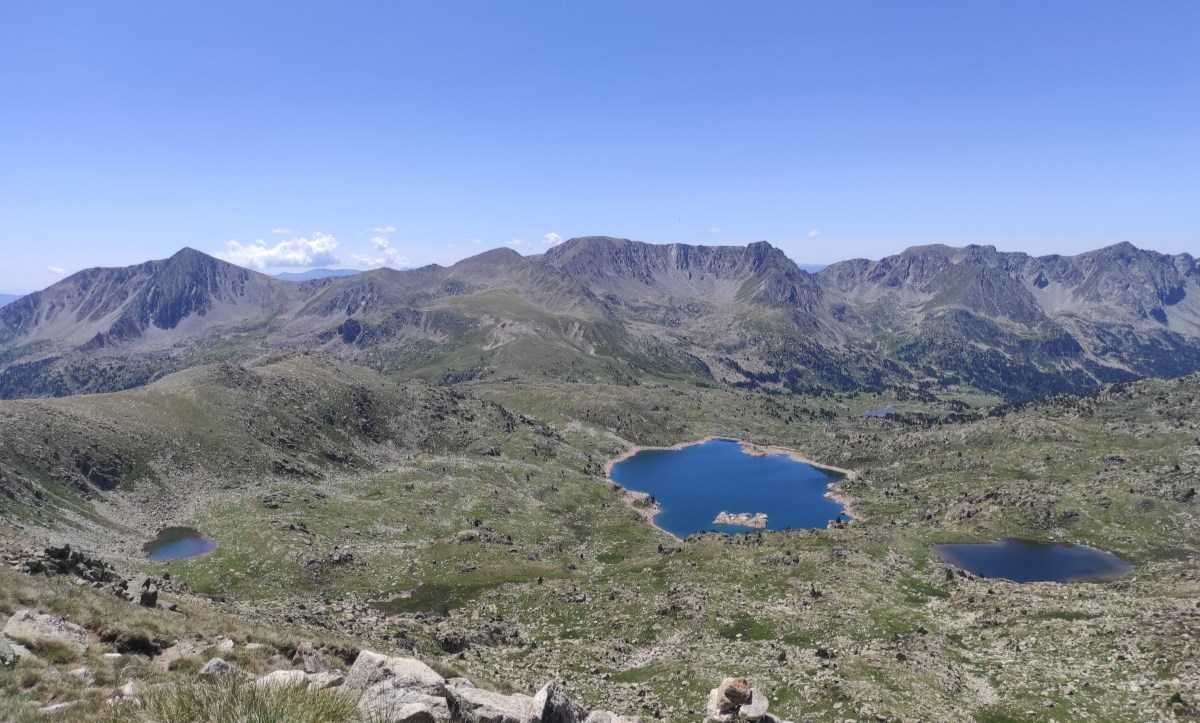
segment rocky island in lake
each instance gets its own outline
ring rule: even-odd
[[[765,513],[732,513],[725,511],[721,511],[715,518],[713,524],[720,525],[738,526],[759,529],[766,529],[768,518]]]

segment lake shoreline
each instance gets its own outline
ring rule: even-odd
[[[793,461],[805,464],[820,470],[836,473],[842,478],[831,482],[824,496],[840,504],[851,519],[860,521],[866,519],[853,509],[852,499],[833,488],[842,480],[859,478],[855,471],[811,460],[796,450],[774,445],[764,445],[719,435],[708,435],[698,440],[678,443],[667,446],[630,445],[625,451],[609,460],[605,466],[605,481],[622,489],[622,501],[649,521],[653,527],[677,541],[683,540],[660,526],[655,519],[661,511],[661,506],[657,502],[651,506],[642,507],[634,504],[651,495],[629,489],[612,479],[611,474],[614,466],[644,451],[678,451],[688,447],[705,444],[714,441],[735,442],[749,456],[763,456],[784,455]],[[764,530],[760,532],[780,532],[777,530]]]

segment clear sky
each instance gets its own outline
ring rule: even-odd
[[[30,292],[85,266],[133,264],[189,246],[261,269],[446,263],[501,244],[536,254],[557,238],[604,233],[654,242],[742,244],[767,239],[800,263],[883,256],[919,243],[984,243],[1032,253],[1075,253],[1124,240],[1165,252],[1200,252],[1200,2],[1189,0],[1012,2],[1008,0],[770,2],[633,0],[305,2],[15,1],[0,3],[0,291]]]

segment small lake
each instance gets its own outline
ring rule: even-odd
[[[207,554],[217,547],[216,541],[205,536],[196,529],[188,527],[168,527],[159,532],[157,538],[143,546],[148,558],[152,561],[166,561],[184,559]]]
[[[1042,581],[1061,582],[1094,582],[1109,581],[1122,577],[1132,570],[1133,566],[1109,552],[1081,545],[1036,542],[1012,539],[987,543],[940,544],[930,547],[934,553],[947,562],[982,577],[1009,579],[1019,583]]]
[[[888,406],[878,409],[869,409],[863,412],[861,416],[866,417],[884,418],[890,415],[898,414],[898,410],[893,406]]]
[[[821,528],[840,514],[846,518],[842,505],[825,496],[830,484],[841,476],[792,459],[785,454],[763,456],[746,453],[738,442],[729,440],[712,440],[675,450],[645,450],[613,465],[609,477],[627,489],[653,495],[662,508],[654,520],[656,525],[680,538],[702,531],[715,530],[736,534],[755,530],[750,526],[713,524],[718,513],[767,513],[767,523],[764,529]]]

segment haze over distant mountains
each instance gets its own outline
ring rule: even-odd
[[[10,303],[20,297],[18,295],[6,294],[0,294],[0,308]]]
[[[359,270],[351,269],[337,269],[317,268],[302,272],[284,272],[273,275],[275,278],[287,281],[303,281],[335,277],[351,276],[361,272]]]
[[[524,257],[509,249],[496,249],[445,267],[435,265],[403,271],[383,269],[296,282],[279,280],[186,248],[170,258],[120,269],[88,269],[0,309],[0,397],[57,395],[128,388],[188,366],[221,359],[245,360],[298,349],[448,383],[510,375],[549,375],[563,379],[635,382],[658,378],[802,392],[897,389],[917,394],[964,386],[1015,399],[1057,391],[1086,391],[1102,383],[1146,376],[1177,376],[1200,368],[1200,269],[1190,254],[1164,255],[1124,243],[1071,257],[1002,253],[989,246],[921,246],[884,259],[842,261],[810,274],[765,241],[742,247],[650,244],[607,237],[568,239],[540,255]]]

